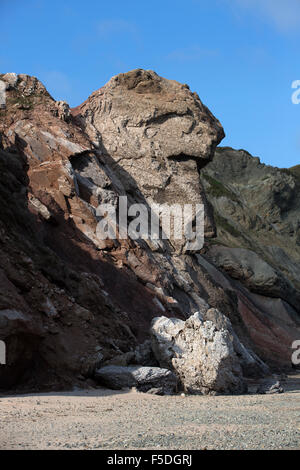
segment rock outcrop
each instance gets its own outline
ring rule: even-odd
[[[200,310],[204,321],[202,326],[189,328],[190,341],[210,335],[219,355],[209,370],[197,363],[199,375],[189,379],[190,390],[212,391],[237,393],[243,389],[243,376],[261,377],[273,370],[286,369],[291,366],[291,343],[299,337],[299,226],[299,183],[294,173],[262,166],[245,152],[216,148],[224,135],[221,125],[200,100],[187,86],[159,77],[152,71],[136,70],[115,77],[80,106],[70,111],[66,102],[56,102],[38,79],[26,75],[0,74],[1,91],[0,130],[0,240],[0,337],[7,345],[7,366],[0,365],[0,388],[34,390],[89,385],[95,374],[104,365],[130,364],[155,367],[155,359],[149,346],[151,321],[157,317],[175,318],[183,322]],[[129,203],[205,204],[205,242],[204,250],[187,251],[186,240],[99,239],[97,235],[97,208],[100,203],[110,203],[119,211],[119,196],[127,196]],[[243,257],[236,254],[235,249],[242,250]],[[193,355],[190,349],[189,362],[193,363]]]
[[[225,135],[219,122],[203,104],[197,94],[190,91],[188,86],[160,77],[153,71],[135,70],[114,77],[103,87],[91,95],[87,101],[73,111],[86,132],[103,154],[103,158],[122,182],[126,193],[133,194],[135,202],[146,202],[150,205],[154,203],[183,204],[206,204],[206,217],[205,236],[214,236],[214,225],[199,177],[199,169],[212,159],[216,147]],[[174,243],[178,249],[182,248],[182,243]]]
[[[210,258],[214,263],[217,266],[227,273],[231,278],[240,280],[250,291],[270,297],[279,297],[288,302],[297,309],[300,304],[300,294],[289,280],[280,271],[275,269],[254,251],[243,248],[235,248],[224,246],[215,245],[210,248],[209,253]]]
[[[234,248],[245,248],[253,251],[264,260],[293,283],[295,288],[299,290],[300,268],[300,256],[299,233],[300,216],[299,209],[300,205],[299,192],[300,178],[296,168],[289,170],[274,168],[260,163],[259,157],[254,158],[247,151],[227,148],[218,148],[213,161],[207,165],[201,176],[207,196],[214,207],[215,215],[215,220],[218,226],[218,232],[217,243]]]

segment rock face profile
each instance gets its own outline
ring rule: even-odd
[[[204,321],[202,314],[197,312],[184,322],[176,318],[170,319],[165,317],[155,318],[152,323],[151,333],[152,337],[152,347],[155,355],[160,365],[174,370],[180,379],[185,392],[194,394],[199,393],[207,394],[214,393],[242,393],[246,391],[246,387],[243,378],[240,364],[234,350],[233,339],[227,329],[219,328],[209,320]]]
[[[95,145],[103,145],[109,155],[116,159],[140,160],[144,157],[149,157],[162,165],[162,170],[167,164],[167,159],[181,158],[185,156],[198,159],[201,167],[212,158],[216,147],[224,136],[224,132],[220,123],[202,103],[197,94],[190,91],[188,86],[158,76],[155,72],[138,69],[112,78],[104,87],[92,94],[88,100],[76,110],[84,119],[87,131],[93,138]],[[158,168],[153,165],[153,175],[157,176]],[[137,162],[140,169],[145,171],[144,167]]]
[[[91,95],[89,99],[72,113],[79,116],[85,130],[95,145],[101,149],[107,162],[122,182],[126,192],[135,193],[135,198],[152,203],[184,204],[191,203],[207,204],[199,176],[199,169],[212,159],[216,147],[225,135],[220,123],[202,103],[197,94],[190,91],[188,86],[160,77],[153,71],[135,70],[114,77],[102,88]],[[207,236],[214,234],[214,226],[208,209],[204,212],[207,214],[205,232]]]
[[[147,383],[155,393],[163,393],[164,377],[174,377],[189,393],[243,393],[246,379],[266,376],[272,373],[291,370],[292,341],[299,339],[300,324],[299,169],[282,170],[265,166],[246,152],[217,147],[225,135],[221,124],[188,86],[160,77],[153,71],[135,70],[114,77],[79,106],[71,110],[65,101],[55,101],[37,78],[22,74],[0,74],[0,340],[6,344],[6,365],[0,364],[0,390],[48,390],[95,386],[104,368],[119,367],[120,377],[130,377],[131,383]],[[119,196],[126,196],[129,204],[203,204],[205,209],[205,243],[202,249],[188,250],[186,240],[100,239],[97,235],[98,205],[109,203],[120,213]]]

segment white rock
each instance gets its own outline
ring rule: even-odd
[[[189,393],[241,393],[245,391],[245,386],[240,365],[233,346],[233,339],[227,328],[218,329],[211,321],[204,321],[201,313],[197,312],[185,322],[174,318],[170,319],[165,317],[154,318],[151,329],[153,352],[161,367],[170,368],[174,370],[180,379],[185,391]]]

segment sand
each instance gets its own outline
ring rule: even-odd
[[[177,449],[300,449],[300,376],[287,379],[285,394],[274,395],[215,396],[155,396],[134,391],[119,392],[101,389],[13,396],[0,396],[0,449]]]

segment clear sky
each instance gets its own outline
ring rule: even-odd
[[[244,149],[261,158],[262,162],[281,167],[289,167],[300,163],[300,105],[292,104],[292,82],[300,79],[300,0],[104,0],[0,0],[1,41],[0,46],[0,72],[14,72],[35,75],[42,81],[55,99],[65,99],[72,106],[76,106],[86,99],[91,92],[105,84],[114,75],[136,68],[154,69],[159,75],[189,84],[192,90],[197,92],[202,100],[220,120],[227,135],[222,144]]]

